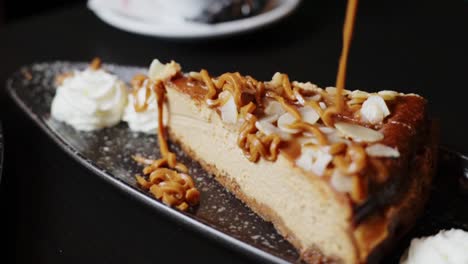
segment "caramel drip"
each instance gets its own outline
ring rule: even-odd
[[[99,70],[101,68],[102,64],[102,62],[100,58],[96,57],[91,61],[91,62],[89,66],[90,69],[93,70]]]
[[[290,128],[296,129],[300,129],[303,131],[312,133],[318,140],[320,145],[328,145],[328,140],[325,135],[321,132],[319,128],[315,126],[301,121],[298,121],[289,126],[291,127]]]
[[[238,73],[224,73],[224,74],[220,76],[216,85],[218,89],[219,89],[230,91],[234,98],[236,105],[240,106],[243,104],[242,99],[243,88],[243,84]]]
[[[331,106],[326,109],[321,116],[321,118],[325,125],[332,127],[334,126],[334,119],[333,117],[340,112],[336,106]]]
[[[136,112],[142,112],[146,111],[149,104],[148,103],[149,98],[151,94],[151,83],[145,75],[140,74],[133,76],[131,83],[133,90],[132,92],[134,101],[133,104],[134,108]],[[143,102],[139,102],[139,98],[138,94],[140,90],[141,89],[145,89],[145,98]]]
[[[134,161],[147,166],[143,169],[143,173],[148,179],[136,174],[136,179],[140,186],[145,189],[150,191],[156,199],[160,199],[164,203],[170,206],[174,206],[183,211],[187,210],[189,206],[198,204],[200,195],[194,184],[193,180],[188,174],[188,169],[184,164],[177,162],[175,154],[169,150],[166,138],[166,132],[164,128],[163,117],[163,107],[165,99],[165,89],[164,84],[160,81],[152,82],[147,78],[140,76],[134,77],[135,85],[141,84],[139,89],[152,89],[156,93],[158,112],[158,140],[162,159],[152,160],[146,159],[140,156],[134,156]],[[147,90],[145,102],[143,102],[144,108],[135,100],[135,111],[144,111],[148,104],[147,100],[151,91]],[[134,92],[136,98],[137,88]]]
[[[281,86],[277,87],[280,89],[278,91],[274,91],[276,92],[283,97],[288,99],[289,100],[293,101],[297,100],[290,82],[289,78],[287,74],[280,74],[281,82]]]
[[[265,92],[265,86],[263,82],[260,82],[256,80],[250,76],[246,76],[246,85],[252,90],[254,90],[254,94],[256,103],[259,107],[263,107],[263,96]]]
[[[344,106],[343,95],[345,83],[346,75],[346,71],[349,52],[355,21],[356,12],[357,8],[358,0],[348,0],[346,15],[345,21],[343,29],[343,43],[342,52],[340,57],[339,66],[337,77],[336,84],[337,91],[335,100],[336,110],[339,114],[343,110]]]

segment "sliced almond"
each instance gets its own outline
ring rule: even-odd
[[[394,91],[386,90],[382,90],[384,91],[379,91],[378,94],[380,96],[385,100],[387,101],[392,100],[393,100],[400,94]]]
[[[382,144],[377,143],[367,147],[366,148],[365,150],[368,155],[374,157],[394,158],[399,158],[400,154],[397,148],[393,148]]]
[[[298,87],[302,90],[307,91],[313,91],[317,92],[321,90],[318,86],[309,82],[304,83],[295,81],[291,83],[294,85],[292,86]]]
[[[161,81],[165,81],[169,80],[176,75],[181,71],[181,66],[177,63],[175,61],[171,61],[170,63],[165,64],[161,63],[158,59],[154,59],[151,64],[149,70],[148,75],[151,80],[155,81],[159,80]]]
[[[340,143],[344,143],[348,145],[352,142],[350,140],[345,138],[345,137],[342,133],[335,129],[335,131],[331,133],[327,134],[328,140],[330,144]]]
[[[273,76],[271,81],[267,83],[266,82],[267,86],[274,88],[282,86],[283,78],[282,74],[280,72],[276,72]]]
[[[313,96],[305,97],[306,102],[307,101],[315,101],[317,102],[321,100],[321,95],[319,94],[317,94]]]
[[[300,156],[296,161],[296,165],[306,171],[314,172],[313,173],[318,176],[323,176],[325,170],[332,159],[332,157],[329,153],[318,148],[307,147],[303,147],[302,152]]]
[[[263,121],[270,122],[268,123],[273,123],[277,121],[280,115],[275,114],[273,115],[268,115],[260,119]]]
[[[305,100],[304,98],[298,91],[294,90],[294,92],[293,92],[295,97],[297,101],[300,105],[304,105],[305,104]]]
[[[311,144],[314,145],[318,145],[319,142],[318,141],[314,136],[309,133],[304,133],[305,136],[304,137],[300,137],[297,139],[300,144],[303,145]]]
[[[297,129],[293,129],[289,127],[291,125],[297,121],[295,117],[291,114],[288,112],[287,112],[282,115],[279,118],[277,122],[278,127],[284,131],[285,132],[290,133],[292,134],[297,133],[301,130]]]
[[[301,115],[303,121],[310,124],[314,124],[318,121],[320,117],[318,113],[311,107],[307,106],[299,108],[299,112]]]
[[[266,135],[276,134],[283,140],[289,140],[291,139],[291,135],[282,131],[282,130],[277,127],[273,125],[269,122],[264,120],[260,120],[255,123],[256,128],[260,131]]]
[[[319,106],[324,110],[328,107],[327,106],[324,102],[319,102]]]
[[[196,72],[192,71],[188,73],[188,76],[194,79],[198,80],[202,80],[202,78],[200,72]],[[206,87],[201,87],[204,88]]]
[[[377,124],[382,122],[386,116],[390,115],[390,112],[383,98],[377,95],[371,95],[363,104],[360,111],[363,121],[368,122],[372,124]]]
[[[326,86],[325,91],[328,93],[332,95],[338,94],[337,93],[337,88],[335,87],[327,87]],[[343,95],[347,95],[351,93],[349,90],[343,90]]]
[[[222,95],[221,94],[224,93],[229,93],[229,98],[225,104],[217,108],[219,109],[221,113],[221,117],[224,123],[234,124],[237,122],[238,114],[237,106],[235,102],[234,97],[227,91],[225,91],[223,92],[218,96],[222,97]],[[224,96],[226,96],[227,95],[223,95]]]
[[[318,128],[320,129],[319,130],[324,133],[326,134],[330,134],[336,131],[335,129],[331,127],[322,126]]]
[[[360,98],[362,99],[366,99],[371,95],[368,93],[363,91],[357,90],[355,90],[351,92],[350,96],[352,99],[356,99]]]
[[[347,104],[351,106],[354,105],[361,104],[367,99],[361,98],[354,98],[352,99],[348,101],[347,100]]]
[[[336,168],[331,177],[330,182],[333,188],[339,192],[348,193],[352,191],[353,190],[354,182],[352,177],[350,176],[344,175],[338,170]]]
[[[327,93],[332,95],[336,94],[337,89],[334,87],[326,87],[325,90]]]
[[[335,127],[346,137],[348,137],[358,142],[374,142],[382,140],[385,137],[382,133],[372,129],[362,126],[359,125],[342,122],[337,122],[336,124],[335,122]]]
[[[276,101],[270,100],[267,104],[264,111],[266,115],[281,115],[285,113],[287,111],[285,111],[280,103]]]

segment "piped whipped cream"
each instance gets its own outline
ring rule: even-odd
[[[125,84],[114,75],[107,72],[101,69],[93,69],[89,68],[83,71],[75,71],[73,76],[66,78],[58,88],[52,103],[51,113],[53,118],[66,123],[78,130],[91,131],[113,126],[120,122],[125,107],[127,102],[127,90]]]
[[[444,230],[433,236],[415,239],[412,240],[407,254],[401,260],[400,264],[457,264],[468,263],[468,232],[456,229],[449,230]]]
[[[138,90],[136,94],[131,93],[128,97],[128,104],[125,109],[123,117],[123,121],[127,122],[131,130],[137,132],[141,132],[149,134],[156,134],[158,127],[158,115],[157,96],[155,92],[151,89],[143,87]],[[135,104],[141,106],[146,103],[146,107],[140,111],[136,111]],[[146,86],[146,83],[142,84]]]
[[[159,116],[157,101],[158,100],[157,95],[151,87],[151,83],[147,82],[156,82],[160,81],[164,82],[169,80],[181,72],[181,66],[177,63],[173,61],[165,64],[161,63],[158,59],[154,59],[149,67],[148,76],[150,80],[145,80],[140,88],[139,87],[136,93],[132,93],[128,95],[128,101],[129,103],[125,109],[123,117],[123,121],[127,122],[131,130],[137,132],[141,132],[149,134],[156,134],[158,127],[158,114]],[[166,106],[162,106],[166,109],[163,109],[163,123],[167,125],[168,116]],[[135,110],[135,106],[139,106],[139,111]]]

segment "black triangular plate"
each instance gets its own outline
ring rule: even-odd
[[[50,117],[50,105],[55,92],[54,81],[55,75],[77,69],[83,69],[87,64],[83,63],[53,62],[35,64],[21,68],[7,82],[7,90],[16,103],[37,125],[74,159],[104,179],[165,215],[225,244],[230,248],[234,248],[261,261],[267,261],[273,263],[283,263],[296,262],[299,256],[293,247],[278,234],[270,223],[264,221],[229,193],[195,162],[182,152],[178,146],[171,144],[171,148],[177,153],[179,159],[188,166],[198,188],[201,192],[201,201],[199,206],[184,213],[171,208],[154,199],[138,188],[133,175],[141,171],[141,168],[132,161],[131,156],[138,153],[147,156],[158,157],[156,137],[131,132],[124,122],[114,127],[94,132],[80,132]],[[468,167],[468,161],[461,155],[442,149],[439,165],[439,171],[428,208],[416,226],[402,242],[397,250],[384,261],[395,264],[411,238],[416,236],[433,234],[441,228],[450,228],[455,227],[468,230],[468,213],[465,209],[468,201],[465,174]],[[106,69],[116,74],[127,83],[134,74],[147,72],[143,68],[112,65],[104,65]]]

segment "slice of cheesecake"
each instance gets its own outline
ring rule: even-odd
[[[205,71],[182,74],[175,62],[164,66],[155,60],[149,71],[149,78],[164,82],[169,113],[168,130],[170,138],[179,144],[224,186],[264,219],[272,222],[278,231],[297,248],[304,260],[310,263],[373,263],[378,261],[398,238],[408,230],[422,210],[428,194],[435,162],[435,150],[434,129],[426,114],[426,102],[421,96],[387,91],[369,93],[358,91],[343,91],[338,94],[335,88],[322,89],[310,83],[291,82],[285,74],[276,73],[271,81],[261,82],[238,73],[228,73],[213,78]],[[335,105],[341,101],[342,105],[340,112]]]

